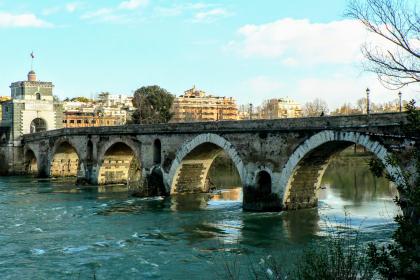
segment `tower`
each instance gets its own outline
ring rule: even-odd
[[[61,104],[55,103],[53,95],[54,85],[50,82],[38,81],[35,71],[31,70],[27,76],[27,80],[15,82],[10,85],[11,93],[11,100],[2,105],[3,115],[2,123],[10,128],[9,142],[15,146],[20,146],[20,139],[23,134],[34,133],[60,128],[62,127],[62,113]]]

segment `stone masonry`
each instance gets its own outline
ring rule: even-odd
[[[404,135],[400,125],[406,121],[404,114],[394,113],[385,114],[324,117],[268,120],[165,124],[157,125],[131,125],[116,127],[107,127],[63,129],[23,135],[22,150],[9,171],[32,173],[37,172],[39,176],[56,176],[60,174],[55,165],[57,159],[69,163],[72,174],[76,174],[79,182],[95,185],[99,184],[139,182],[146,184],[161,181],[167,194],[179,192],[207,192],[206,179],[208,171],[213,161],[221,152],[225,152],[233,162],[237,169],[243,185],[243,208],[247,210],[266,211],[303,208],[316,206],[317,200],[316,194],[323,174],[332,155],[354,144],[363,146],[383,162],[389,174],[399,178],[402,170],[414,163],[403,161],[400,168],[387,165],[386,157],[391,153],[396,153],[402,160],[418,139],[408,139]]]

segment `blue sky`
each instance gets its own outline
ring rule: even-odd
[[[263,99],[288,96],[302,103],[318,97],[325,99],[332,109],[343,102],[353,102],[364,96],[364,90],[368,85],[372,90],[372,100],[379,102],[395,99],[397,95],[381,86],[372,75],[363,73],[361,66],[360,44],[371,38],[358,23],[343,17],[346,0],[293,1],[273,0],[256,1],[246,0],[216,1],[122,0],[40,0],[34,1],[0,0],[0,95],[9,95],[9,86],[12,81],[24,79],[30,67],[30,53],[33,49],[36,56],[34,67],[40,80],[53,81],[56,86],[55,93],[62,98],[69,96],[92,96],[101,91],[128,94],[140,86],[157,84],[178,95],[193,85],[216,95],[236,97],[239,104],[252,103],[258,105]],[[405,98],[419,98],[419,86],[403,89]]]

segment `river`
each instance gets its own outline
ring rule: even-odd
[[[234,186],[235,178],[225,178],[226,189],[215,195],[203,194],[148,198],[132,198],[119,186],[95,188],[78,187],[70,180],[44,180],[28,177],[0,177],[0,279],[109,279],[223,279],[223,263],[237,258],[245,270],[249,259],[258,259],[270,254],[282,259],[291,260],[290,255],[324,236],[329,227],[344,224],[345,212],[351,219],[352,226],[359,227],[365,241],[387,242],[396,227],[392,217],[399,211],[393,202],[397,190],[386,180],[374,178],[366,167],[367,157],[349,155],[339,157],[331,162],[323,178],[318,208],[279,213],[255,213],[243,212],[241,208],[241,189]],[[216,184],[223,182],[227,170],[214,171]]]

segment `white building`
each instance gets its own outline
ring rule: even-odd
[[[112,95],[108,92],[104,92],[99,94],[96,100],[98,103],[102,104],[103,107],[125,107],[130,110],[134,108],[132,101],[133,101],[133,97],[119,94],[121,95]]]
[[[2,127],[8,127],[9,131],[7,137],[8,141],[14,145],[20,145],[20,139],[23,134],[34,133],[49,130],[57,129],[62,127],[62,109],[61,104],[54,102],[53,91],[54,85],[50,82],[38,81],[35,71],[29,71],[27,80],[15,82],[11,84],[11,100],[2,103]]]
[[[271,99],[264,101],[261,107],[260,112],[260,118],[265,119],[291,118],[300,117],[302,114],[301,105],[295,101],[291,99],[286,97],[286,98]]]

